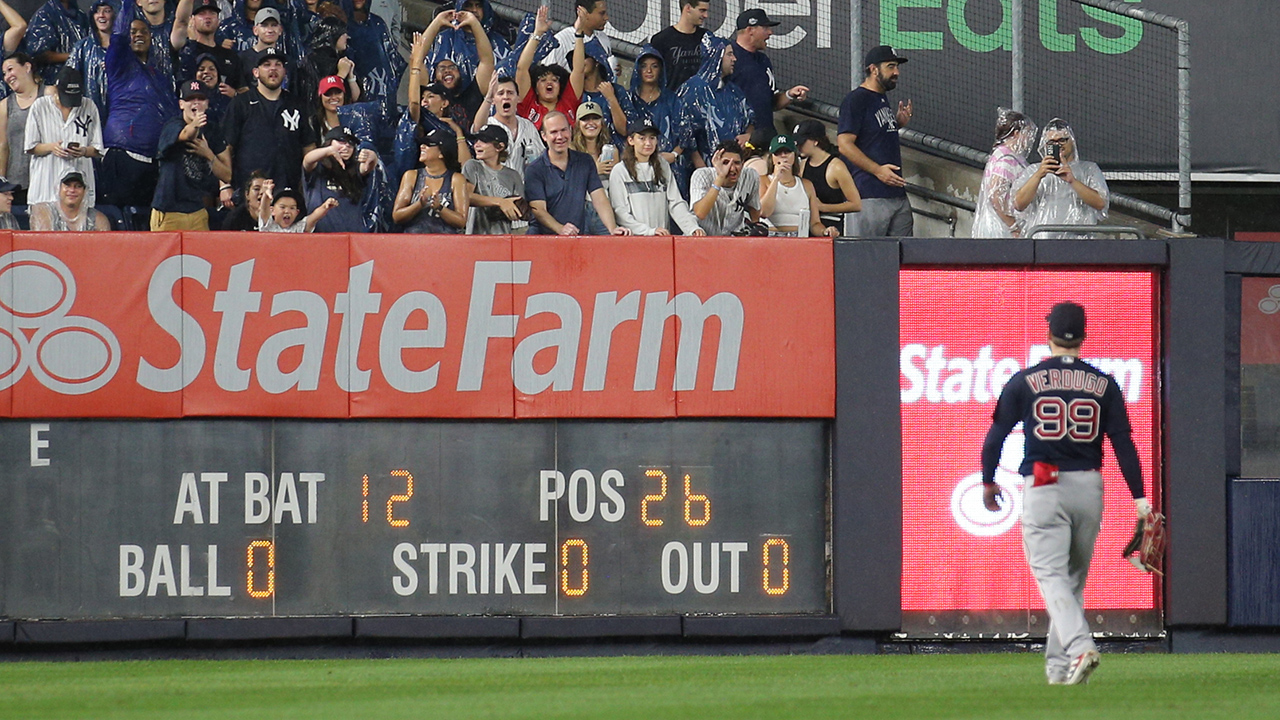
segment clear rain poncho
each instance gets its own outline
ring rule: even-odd
[[[744,92],[724,77],[721,63],[725,52],[731,52],[730,43],[709,33],[703,37],[704,59],[698,73],[684,84],[678,93],[685,119],[695,146],[709,165],[716,147],[720,142],[741,135],[753,122],[753,114]]]
[[[983,173],[971,234],[972,238],[1008,238],[1013,236],[1012,230],[1001,216],[1014,217],[1013,199],[1014,183],[1028,166],[1027,156],[1036,140],[1037,125],[1021,113],[1002,107],[997,109],[996,141]]]
[[[1024,234],[1032,228],[1041,225],[1095,225],[1105,218],[1109,209],[1109,191],[1102,172],[1096,163],[1079,160],[1079,148],[1070,126],[1060,118],[1054,118],[1043,129],[1038,149],[1043,158],[1048,151],[1048,137],[1065,135],[1070,139],[1071,149],[1063,159],[1075,178],[1101,195],[1104,207],[1100,210],[1087,205],[1070,185],[1057,175],[1048,175],[1040,181],[1034,197],[1024,210],[1017,213],[1019,226]],[[1014,184],[1014,194],[1032,179],[1039,165],[1031,165],[1026,168]],[[1089,237],[1088,233],[1047,233],[1037,236],[1043,238]]]

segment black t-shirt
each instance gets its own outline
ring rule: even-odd
[[[166,122],[161,131],[158,148],[159,167],[157,184],[152,207],[162,212],[192,213],[206,208],[206,199],[217,195],[219,184],[213,173],[210,161],[188,151],[188,145],[177,138],[185,126],[185,120],[180,116]],[[200,130],[215,155],[221,153],[227,146],[216,123],[210,123]]]
[[[303,148],[307,141],[307,111],[302,102],[285,90],[276,101],[266,100],[255,86],[232,100],[223,123],[224,138],[233,149],[232,186],[242,187],[249,174],[254,170],[261,170],[275,182],[277,188],[289,187],[301,190]]]
[[[473,80],[467,83],[467,87],[459,93],[450,94],[450,105],[447,111],[452,119],[464,130],[469,130],[481,104],[484,96],[478,88],[476,82]]]
[[[221,229],[224,231],[256,231],[258,226],[258,220],[249,210],[247,203],[243,203],[233,208],[227,215],[223,222]]]
[[[703,28],[697,28],[693,34],[683,34],[672,25],[651,36],[649,43],[663,56],[667,88],[675,90],[696,74],[702,63],[701,42],[707,31]]]

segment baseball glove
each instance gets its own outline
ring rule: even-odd
[[[1165,519],[1162,514],[1151,512],[1144,518],[1138,519],[1133,536],[1123,550],[1122,557],[1126,558],[1138,569],[1163,575],[1161,568],[1167,540]]]

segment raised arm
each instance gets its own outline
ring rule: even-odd
[[[458,14],[461,19],[461,26],[470,28],[475,40],[479,61],[473,80],[478,87],[487,87],[490,79],[494,74],[496,62],[493,46],[478,17],[468,12],[462,12]]]
[[[529,74],[541,39],[551,28],[548,6],[541,6],[535,16],[535,27],[533,33],[528,39],[518,59],[516,69],[517,99],[523,98],[527,93],[532,85],[532,79]]]
[[[580,103],[584,91],[585,83],[585,70],[586,56],[584,38],[576,34],[574,48],[572,52],[571,61],[570,86]]]
[[[20,14],[4,1],[0,0],[0,14],[10,26],[5,32],[3,39],[3,49],[6,56],[16,50],[24,38],[27,27],[27,22]]]
[[[172,29],[170,35],[170,43],[174,50],[181,50],[188,41],[188,30],[193,8],[193,0],[179,0],[175,12]]]

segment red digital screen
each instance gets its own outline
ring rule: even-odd
[[[1000,391],[1013,374],[1048,357],[1046,314],[1055,303],[1069,299],[1086,307],[1088,325],[1081,357],[1114,376],[1125,395],[1149,498],[1158,485],[1160,467],[1152,462],[1159,443],[1158,362],[1158,275],[1150,271],[945,270],[906,270],[900,273],[900,378],[903,438],[903,543],[902,610],[911,611],[1043,610],[1043,603],[1023,555],[1020,524],[1022,479],[1017,470],[1024,454],[1021,423],[1006,440],[997,477],[1007,496],[1003,510],[992,514],[982,506],[980,450]],[[1108,441],[1104,456],[1105,510],[1085,595],[1085,607],[1100,609],[1153,609],[1156,601],[1153,579],[1120,557],[1136,522],[1132,502]]]

